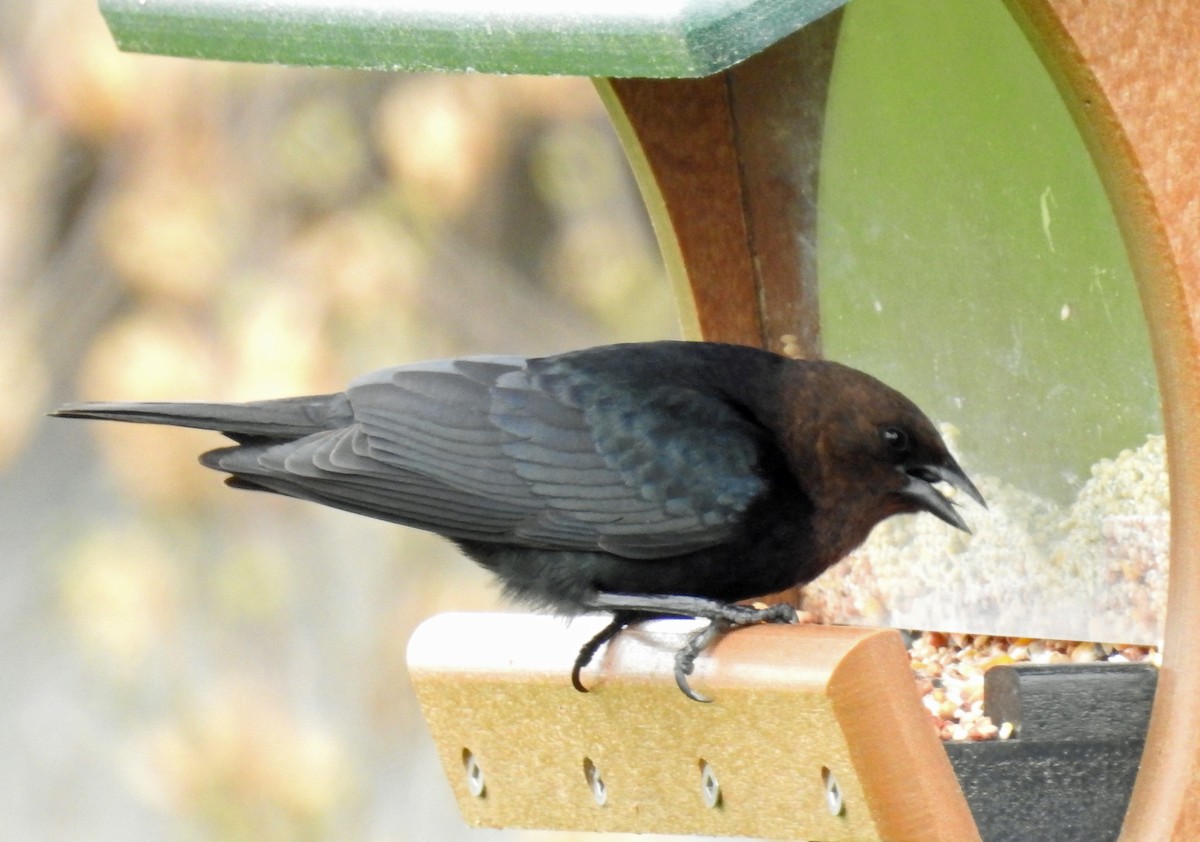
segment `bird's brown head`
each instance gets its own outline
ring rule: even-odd
[[[927,512],[962,530],[971,531],[949,500],[934,485],[943,481],[986,507],[983,497],[957,463],[932,422],[910,399],[873,377],[848,367],[832,362],[797,363],[784,389],[785,406],[790,406],[787,448],[800,482],[838,512],[845,524],[836,551],[845,552],[860,543],[877,523],[894,514]]]

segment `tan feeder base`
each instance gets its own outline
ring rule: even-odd
[[[918,695],[900,635],[896,631],[842,627],[764,625],[732,631],[699,658],[691,686],[714,700],[707,705],[685,698],[673,680],[673,655],[696,623],[672,619],[633,627],[619,635],[582,674],[589,693],[575,691],[569,673],[579,647],[607,622],[607,617],[589,617],[570,622],[540,614],[443,614],[426,621],[413,635],[408,652],[410,673],[447,774],[466,821],[473,826],[757,837],[778,839],[961,842],[979,838],[949,761]]]

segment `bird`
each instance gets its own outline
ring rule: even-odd
[[[497,577],[509,597],[565,615],[609,613],[612,621],[582,647],[571,672],[573,686],[586,693],[580,674],[602,645],[633,623],[653,618],[688,617],[706,621],[675,654],[674,677],[682,693],[698,701],[710,701],[687,683],[699,654],[724,633],[748,624],[797,620],[789,604],[747,605],[747,601],[809,582],[862,543],[876,524],[893,515],[927,513],[969,533],[969,527],[937,485],[942,482],[987,505],[928,417],[907,397],[868,374],[835,361],[796,359],[753,347],[712,342],[662,341],[606,345],[547,356],[471,356],[393,366],[354,379],[343,392],[240,403],[154,402],[65,404],[54,416],[170,425],[219,431],[234,442],[199,457],[235,488],[272,492],[440,534]]]

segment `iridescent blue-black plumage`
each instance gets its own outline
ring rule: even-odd
[[[906,398],[870,376],[833,362],[792,360],[760,350],[716,343],[658,342],[606,346],[542,358],[476,357],[393,367],[354,380],[343,393],[242,404],[82,404],[63,407],[57,415],[198,427],[222,431],[238,444],[204,454],[203,464],[230,474],[230,485],[275,492],[442,534],[499,576],[513,595],[563,611],[625,610],[628,616],[698,613],[696,598],[724,605],[810,581],[863,540],[874,525],[892,514],[924,510],[965,529],[960,517],[931,483],[945,480],[982,502],[927,418]],[[612,601],[621,594],[634,609]]]

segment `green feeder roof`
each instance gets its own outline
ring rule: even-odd
[[[122,50],[206,59],[410,71],[451,71],[616,77],[698,77],[718,72],[760,51],[843,4],[844,0],[567,0],[271,0],[100,0],[100,9]]]

